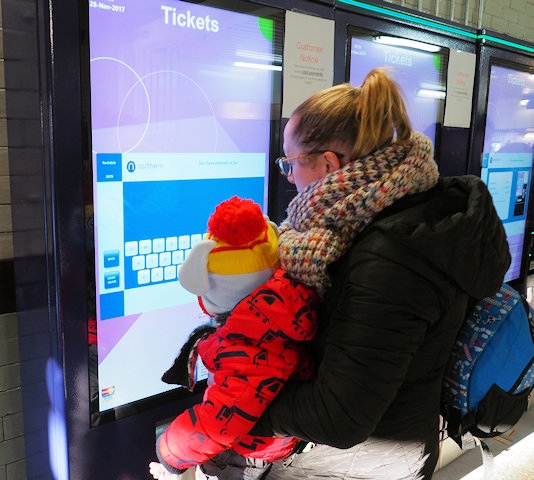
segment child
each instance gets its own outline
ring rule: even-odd
[[[308,379],[313,372],[312,362],[305,354],[302,343],[311,339],[317,329],[315,312],[319,299],[312,289],[293,280],[279,265],[277,227],[264,217],[259,206],[251,201],[233,197],[218,206],[208,222],[208,238],[195,245],[180,270],[180,282],[186,289],[199,296],[200,306],[215,319],[216,330],[198,342],[196,348],[210,374],[210,378],[202,402],[179,415],[157,439],[157,453],[159,461],[150,463],[150,473],[157,479],[166,479],[197,465],[197,478],[233,479],[238,478],[263,478],[270,468],[270,462],[287,458],[294,450],[300,439],[289,437],[256,437],[247,434],[288,378]]]

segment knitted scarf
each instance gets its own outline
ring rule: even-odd
[[[282,266],[296,279],[316,289],[321,296],[332,283],[326,268],[338,259],[348,250],[358,233],[366,226],[383,210],[404,196],[428,190],[436,184],[439,176],[437,166],[433,159],[433,149],[431,141],[421,133],[414,133],[409,146],[392,145],[352,162],[311,184],[291,201],[287,209],[288,217],[281,223],[279,241]]]

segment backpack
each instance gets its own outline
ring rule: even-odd
[[[517,422],[528,407],[528,399],[534,385],[534,311],[525,298],[505,282],[496,294],[478,301],[468,315],[462,326],[453,349],[443,380],[441,415],[447,423],[447,434],[463,448],[469,447],[463,439],[475,437],[479,439],[497,436],[507,431]],[[482,448],[487,447],[479,441]]]

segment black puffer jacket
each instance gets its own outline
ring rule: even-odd
[[[496,293],[511,262],[505,233],[486,187],[478,177],[444,178],[430,191],[402,199],[386,210],[362,232],[347,254],[330,269],[335,283],[327,292],[320,309],[319,332],[311,345],[319,364],[317,380],[309,383],[291,383],[286,386],[257,425],[257,431],[290,434],[318,443],[344,448],[363,442],[370,436],[424,442],[430,455],[425,471],[432,472],[437,458],[441,380],[445,365],[470,298],[480,298]]]

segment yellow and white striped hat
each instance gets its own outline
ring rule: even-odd
[[[278,241],[278,231],[276,225],[263,215],[260,206],[251,200],[239,198],[235,196],[219,204],[208,220],[208,238],[196,244],[180,269],[179,278],[182,285],[185,289],[201,297],[201,303],[209,315],[215,315],[229,311],[242,299],[267,280],[279,262]]]

